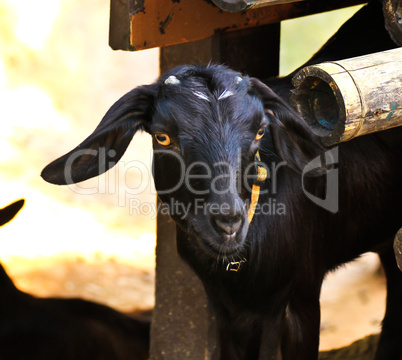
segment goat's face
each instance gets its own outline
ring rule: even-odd
[[[204,72],[170,75],[164,77],[159,92],[150,129],[153,135],[154,157],[154,180],[159,197],[170,209],[170,214],[187,232],[192,234],[202,248],[214,256],[230,256],[243,246],[249,224],[247,216],[251,190],[249,180],[254,170],[254,158],[262,137],[268,124],[261,101],[249,93],[250,87],[249,79],[229,70],[215,71],[211,69]]]
[[[120,158],[137,130],[145,130],[153,136],[154,158],[154,180],[159,197],[167,205],[174,220],[195,239],[197,248],[202,248],[205,253],[214,257],[226,257],[237,253],[243,248],[248,229],[248,210],[250,203],[252,177],[255,173],[255,155],[264,136],[278,148],[277,154],[286,160],[290,168],[299,168],[305,159],[302,154],[290,153],[289,149],[296,142],[292,134],[306,131],[303,126],[292,124],[289,131],[285,128],[289,122],[289,113],[294,114],[271,90],[256,79],[252,79],[221,66],[200,67],[181,66],[160,77],[154,84],[136,88],[124,96],[113,105],[93,133],[75,149],[47,166],[42,173],[44,180],[57,184],[75,183],[100,174],[115,164]],[[297,150],[303,149],[303,145],[298,145]]]

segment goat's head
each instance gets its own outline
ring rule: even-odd
[[[221,66],[198,67],[194,66],[180,66],[161,76],[154,84],[138,87],[125,95],[111,107],[93,133],[75,149],[48,165],[42,172],[42,176],[46,181],[57,184],[65,184],[79,182],[102,173],[114,165],[120,159],[136,131],[144,130],[153,136],[154,159],[153,174],[159,198],[169,206],[172,218],[195,239],[197,246],[213,257],[233,255],[243,248],[249,225],[248,210],[250,203],[252,177],[255,172],[255,156],[264,138],[276,148],[277,156],[286,161],[289,167],[298,170],[311,158],[310,133],[302,123],[292,121],[293,111],[266,86],[256,79],[250,78]]]

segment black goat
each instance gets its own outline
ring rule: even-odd
[[[0,263],[0,360],[21,360],[25,359],[40,360],[87,360],[91,359],[108,360],[148,360],[149,346],[149,322],[131,318],[106,306],[81,299],[39,298],[32,296],[17,289]],[[0,225],[4,224],[12,219],[23,205],[24,201],[20,200],[0,210]]]
[[[245,76],[221,66],[182,66],[165,73],[152,85],[138,87],[125,95],[112,106],[94,132],[76,148],[47,166],[41,174],[45,180],[59,185],[82,181],[107,170],[119,160],[137,130],[145,130],[153,136],[154,158],[153,175],[159,197],[169,207],[171,216],[179,226],[177,244],[179,253],[193,268],[203,282],[207,294],[216,311],[220,341],[220,358],[224,360],[251,360],[255,359],[314,360],[318,357],[320,315],[319,296],[325,273],[369,250],[379,254],[388,279],[387,309],[376,359],[400,359],[402,355],[402,275],[396,266],[391,242],[402,221],[402,127],[362,137],[326,150],[303,120],[279,97],[259,80]],[[291,87],[288,79],[272,82],[274,89],[287,95]],[[331,190],[340,191],[336,201],[325,204],[316,199],[330,199]],[[263,172],[258,171],[259,164],[258,153],[268,172],[268,179],[263,183]],[[261,187],[258,203],[252,199],[253,183],[256,188]],[[380,48],[384,43],[377,39],[369,39]],[[316,204],[306,197],[306,193],[315,196]],[[349,56],[346,47],[339,56]],[[338,180],[327,188],[327,180]],[[256,205],[254,218],[250,208]]]

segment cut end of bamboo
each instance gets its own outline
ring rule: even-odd
[[[292,80],[295,87],[291,97],[292,105],[310,126],[315,134],[320,136],[324,145],[330,146],[340,142],[351,140],[355,137],[383,130],[402,125],[402,66],[402,49],[396,49],[374,54],[333,62],[329,62],[305,67],[298,72]]]
[[[293,92],[291,98],[292,104],[303,117],[305,121],[309,124],[315,134],[321,137],[326,145],[333,142],[333,138],[337,139],[341,137],[344,131],[344,126],[345,121],[342,117],[342,99],[339,95],[339,89],[324,70],[316,66],[302,69],[293,80],[296,88]]]
[[[324,145],[329,146],[348,139],[352,137],[353,129],[347,125],[346,116],[345,101],[342,90],[338,84],[340,79],[335,79],[331,74],[335,73],[340,74],[343,69],[336,64],[331,63],[319,64],[321,65],[310,66],[303,69],[294,77],[293,82],[296,88],[293,92],[291,98],[292,104],[310,126],[315,134],[321,137]],[[343,74],[342,78],[343,86],[349,88],[348,99],[345,100],[350,104],[354,102],[353,109],[354,117],[358,117],[361,113],[359,94],[353,91],[353,80]]]

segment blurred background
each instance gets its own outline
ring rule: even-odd
[[[130,311],[136,308],[145,309],[153,306],[155,227],[155,193],[150,172],[151,140],[148,134],[137,134],[120,163],[106,174],[78,185],[61,187],[44,183],[39,174],[44,166],[77,145],[92,132],[106,111],[118,98],[136,86],[154,81],[158,75],[158,49],[135,52],[112,51],[108,45],[109,13],[109,1],[103,0],[0,0],[0,208],[19,198],[25,198],[27,203],[15,220],[0,229],[0,259],[15,282],[21,289],[40,296],[78,296],[105,303],[123,311]],[[351,275],[346,270],[331,276],[332,280],[324,285],[323,304],[322,349],[345,345],[355,338],[377,331],[384,307],[384,279],[378,275],[378,260],[372,256],[366,256],[358,264],[358,271]],[[280,71],[283,76],[305,62],[359,7],[354,7],[338,11],[282,22]],[[362,324],[342,330],[338,325],[338,319],[350,317],[352,304],[366,307],[362,312]],[[349,284],[349,290],[343,290]]]

